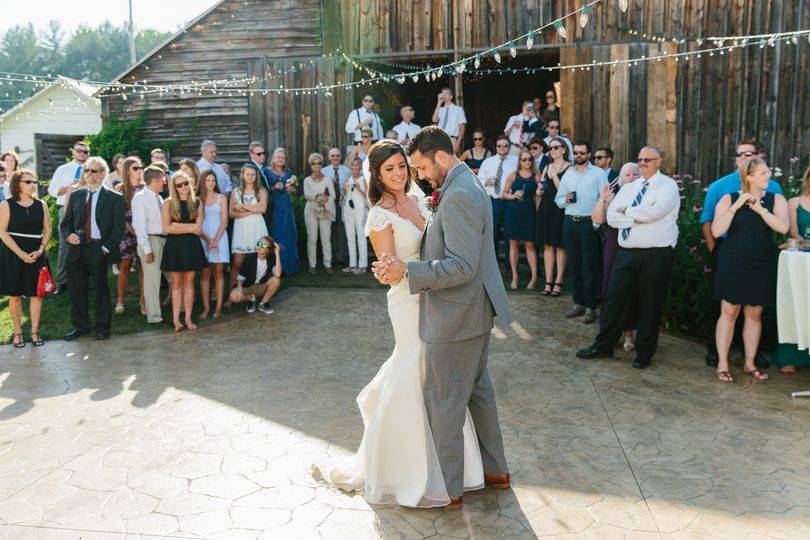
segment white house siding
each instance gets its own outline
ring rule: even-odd
[[[36,168],[35,141],[35,133],[62,135],[84,135],[97,133],[102,127],[99,101],[89,98],[78,98],[77,93],[56,84],[27,100],[19,109],[5,116],[0,123],[0,151],[15,150],[20,154],[23,167]]]

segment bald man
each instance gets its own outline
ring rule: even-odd
[[[415,111],[409,104],[400,108],[400,115],[403,121],[392,128],[397,133],[397,143],[405,144],[416,135],[416,134],[421,128],[413,122],[415,115]]]
[[[680,195],[676,181],[660,172],[661,154],[655,147],[645,146],[639,153],[637,160],[641,178],[633,182],[623,185],[608,208],[607,219],[609,225],[619,230],[619,249],[605,297],[599,333],[593,345],[577,352],[577,356],[584,359],[613,357],[613,350],[638,297],[638,321],[635,368],[643,369],[649,366],[657,347],[662,307],[669,293],[669,284],[674,256],[674,249],[678,239],[677,219],[680,206]]]

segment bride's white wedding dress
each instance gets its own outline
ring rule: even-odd
[[[419,296],[410,294],[407,279],[392,287],[387,294],[388,313],[394,330],[395,346],[392,354],[357,398],[365,428],[361,443],[355,456],[343,463],[313,466],[325,481],[347,491],[362,491],[369,503],[392,503],[412,507],[432,507],[446,505],[449,501],[428,420],[423,398],[424,344],[419,337]],[[388,210],[375,206],[367,213],[366,236],[371,230],[380,231],[391,225],[394,233],[396,256],[405,262],[418,259],[423,232],[413,223]],[[484,486],[484,474],[478,442],[472,419],[468,411],[464,431],[464,491],[479,489]],[[427,221],[430,213],[420,196],[420,210]]]

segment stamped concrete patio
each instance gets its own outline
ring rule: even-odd
[[[43,349],[0,347],[0,538],[212,537],[217,538],[420,538],[574,536],[599,537],[810,537],[810,400],[792,400],[789,391],[810,386],[810,372],[788,378],[771,371],[772,380],[763,384],[741,377],[736,385],[720,385],[702,363],[701,346],[664,336],[654,366],[642,372],[632,369],[627,358],[587,363],[574,359],[573,349],[588,342],[595,330],[561,317],[568,302],[531,295],[512,296],[517,315],[530,336],[494,335],[490,364],[496,385],[513,490],[469,493],[463,511],[411,510],[393,506],[373,506],[313,481],[308,470],[312,461],[352,452],[363,430],[353,399],[390,352],[391,338],[381,290],[287,290],[276,304],[276,315],[241,316],[179,335],[163,332],[116,338],[106,342],[48,343]]]

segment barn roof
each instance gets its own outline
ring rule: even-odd
[[[110,83],[118,82],[149,60],[159,52],[182,36],[190,29],[201,21],[228,0],[218,0],[215,4],[187,24],[177,32],[161,43],[140,59],[126,68],[123,72],[114,78]],[[103,95],[106,91],[103,89],[96,91],[96,95]]]
[[[31,104],[35,100],[39,99],[61,87],[75,94],[77,98],[83,101],[89,105],[99,107],[99,100],[94,95],[97,89],[95,85],[90,84],[63,76],[60,76],[47,86],[0,115],[0,121],[12,116],[18,114]]]

